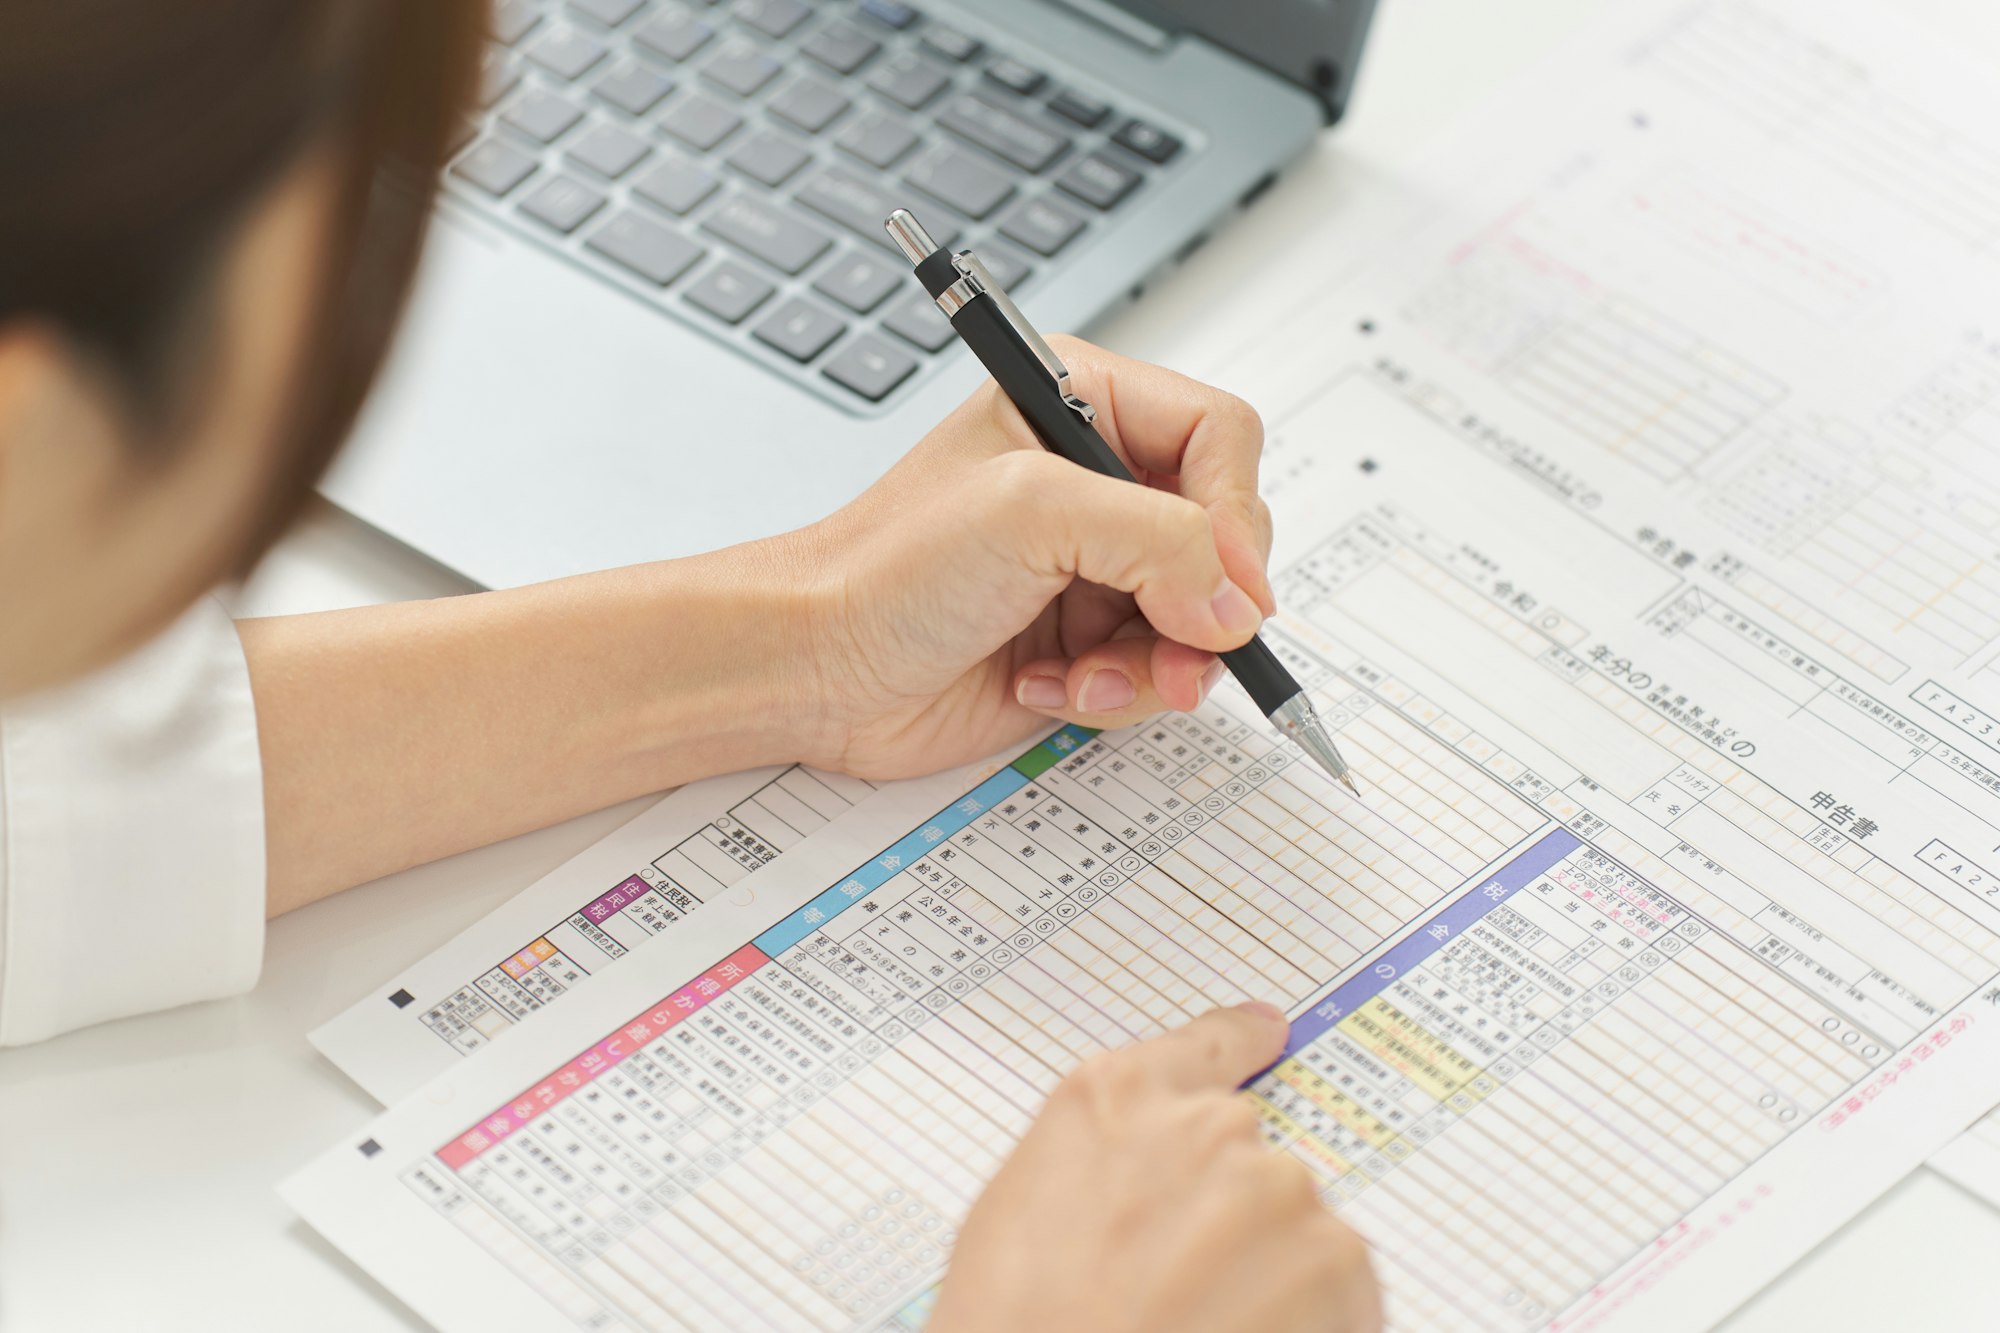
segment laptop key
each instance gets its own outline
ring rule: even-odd
[[[916,361],[874,334],[865,334],[855,339],[826,363],[821,371],[825,376],[871,402],[879,402],[913,373],[917,367]]]
[[[592,90],[597,97],[632,116],[640,116],[647,112],[676,86],[674,79],[642,64],[629,62],[615,69],[598,80]]]
[[[890,28],[899,30],[908,28],[917,22],[920,14],[914,8],[897,0],[861,0],[858,8],[862,14]]]
[[[1000,225],[1001,234],[1043,256],[1052,256],[1068,244],[1085,225],[1083,218],[1046,200],[1033,199],[1022,202]]]
[[[1048,106],[1052,112],[1085,128],[1096,128],[1110,115],[1111,107],[1106,103],[1071,89],[1063,89],[1049,99]]]
[[[985,77],[992,82],[1021,96],[1031,96],[1042,88],[1047,82],[1047,76],[1041,72],[1014,60],[1002,57],[990,62],[984,72]]]
[[[566,81],[573,81],[601,61],[607,55],[607,47],[601,42],[578,29],[566,26],[558,26],[544,31],[525,48],[528,58],[556,77]]]
[[[1013,195],[1016,186],[1010,177],[986,165],[969,151],[946,146],[934,152],[916,164],[905,177],[905,183],[915,187],[971,218],[982,219]]]
[[[822,308],[802,298],[793,298],[779,307],[752,329],[753,337],[801,363],[811,361],[847,329],[844,322]]]
[[[536,159],[529,153],[514,145],[489,137],[464,155],[450,168],[452,173],[496,197],[504,196],[532,174],[537,166]]]
[[[677,158],[672,158],[658,165],[637,181],[632,188],[636,195],[674,214],[684,215],[714,193],[720,183],[711,173],[693,163]]]
[[[1180,140],[1164,131],[1136,119],[1127,119],[1112,135],[1113,142],[1157,164],[1169,161],[1183,147]]]
[[[756,134],[740,143],[725,159],[730,166],[767,186],[777,187],[812,159],[809,152],[781,135],[767,131]]]
[[[859,314],[866,314],[877,306],[892,292],[902,287],[909,267],[887,257],[851,250],[827,265],[813,284],[814,290]]]
[[[1040,172],[1071,146],[1072,140],[1059,132],[1039,125],[981,97],[966,95],[955,98],[938,118],[939,124],[975,145],[1029,172]]]
[[[633,41],[642,48],[674,62],[684,61],[712,39],[714,31],[710,26],[681,11],[668,11],[648,21],[633,33]]]
[[[616,179],[629,171],[650,154],[651,148],[645,139],[616,125],[600,124],[590,128],[571,144],[566,154],[567,158],[609,179]]]
[[[616,215],[596,230],[585,242],[586,247],[658,286],[669,285],[707,252],[700,246],[634,211],[628,210]]]
[[[539,87],[531,87],[508,106],[500,118],[509,127],[543,144],[551,142],[566,132],[582,118],[582,109],[561,96]]]
[[[955,335],[949,322],[929,296],[920,291],[912,293],[894,306],[883,322],[882,327],[925,351],[935,353],[950,343]]]
[[[881,43],[845,24],[836,24],[821,29],[805,40],[800,48],[804,53],[836,72],[845,75],[852,74],[881,50]]]
[[[697,95],[677,102],[658,117],[657,123],[670,134],[700,151],[708,151],[735,132],[743,124],[743,117],[729,108],[709,98]]]
[[[813,78],[799,78],[769,99],[767,104],[772,114],[810,134],[816,134],[850,107],[851,100],[831,87]]]
[[[712,267],[685,292],[685,300],[729,324],[737,324],[770,298],[776,289],[772,284],[735,264],[725,261]]]
[[[810,8],[799,0],[736,0],[735,15],[746,24],[772,38],[783,38],[797,28],[809,16]]]
[[[750,97],[776,76],[781,67],[778,62],[755,47],[737,40],[726,45],[711,56],[701,70],[702,78],[741,97]]]
[[[545,181],[523,197],[519,207],[523,213],[564,234],[571,232],[601,208],[607,200],[604,193],[569,176],[559,176]]]
[[[902,106],[911,110],[920,109],[934,99],[950,82],[948,73],[915,55],[906,53],[895,56],[879,68],[868,80],[868,86]]]
[[[1010,292],[1026,279],[1033,270],[1029,263],[1004,247],[989,244],[981,246],[977,252],[978,256],[1002,289]]]
[[[1101,210],[1111,209],[1121,202],[1139,183],[1140,175],[1101,153],[1094,153],[1075,162],[1055,179],[1056,188]]]
[[[702,230],[789,275],[797,275],[823,253],[832,243],[825,235],[798,221],[786,211],[756,195],[736,195],[708,215],[701,224]]]
[[[569,8],[601,23],[607,27],[615,28],[627,20],[644,5],[645,0],[568,0]]]
[[[899,118],[871,111],[848,126],[834,141],[839,147],[871,166],[885,170],[910,151],[919,142],[919,136]]]
[[[925,28],[920,40],[922,47],[940,57],[959,64],[976,58],[984,49],[983,43],[975,37],[944,25],[933,23]]]
[[[892,210],[903,205],[904,200],[840,169],[826,169],[814,176],[796,195],[797,202],[893,253],[899,253],[886,233],[883,223]],[[945,218],[931,218],[931,233],[941,246],[949,246],[958,237],[959,231]]]
[[[514,45],[541,21],[542,14],[525,0],[499,0],[488,17],[489,30],[495,39],[506,45]]]

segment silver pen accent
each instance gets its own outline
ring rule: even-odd
[[[1327,774],[1358,798],[1360,794],[1351,769],[1340,753],[1329,731],[1319,717],[1307,694],[1302,691],[1268,714],[1268,719],[1318,763]]]
[[[885,228],[894,243],[912,265],[919,263],[939,248],[936,242],[907,208],[894,208],[885,221]]]
[[[1095,408],[1073,393],[1068,368],[974,252],[968,249],[954,253],[950,262],[960,277],[933,300],[948,320],[976,295],[988,295],[1006,321],[1049,374],[1065,404],[1086,423],[1095,422]],[[896,208],[884,222],[888,234],[908,261],[916,265],[940,248],[919,221],[907,209]]]

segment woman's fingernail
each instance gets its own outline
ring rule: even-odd
[[[1212,610],[1218,622],[1231,634],[1242,634],[1256,630],[1263,621],[1262,612],[1251,597],[1233,582],[1225,579],[1212,598]]]
[[[1063,679],[1048,675],[1031,675],[1024,678],[1017,687],[1017,700],[1022,706],[1039,709],[1061,708],[1067,701],[1066,688]]]
[[[1219,681],[1224,673],[1226,666],[1218,659],[1206,669],[1200,679],[1199,690],[1200,698],[1205,700]]]
[[[1136,700],[1136,689],[1131,679],[1120,670],[1105,668],[1089,672],[1079,693],[1078,706],[1081,711],[1091,713],[1111,712],[1128,706]]]

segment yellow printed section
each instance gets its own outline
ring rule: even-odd
[[[1345,1035],[1438,1100],[1462,1109],[1481,1094],[1464,1091],[1479,1070],[1468,1058],[1377,995],[1343,1019],[1337,1026]]]
[[[1324,1113],[1373,1149],[1382,1150],[1397,1136],[1397,1132],[1337,1087],[1295,1060],[1287,1060],[1272,1072],[1276,1078],[1297,1091]]]
[[[1355,1165],[1261,1096],[1253,1093],[1249,1095],[1258,1114],[1273,1139],[1280,1145],[1310,1158],[1330,1177],[1342,1176],[1355,1169]]]

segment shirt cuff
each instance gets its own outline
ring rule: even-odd
[[[207,597],[145,647],[89,678],[23,701],[0,714],[0,1046],[28,1042],[105,1020],[244,992],[255,984],[261,967],[265,912],[265,861],[261,764],[247,663],[233,622],[219,601]]]

